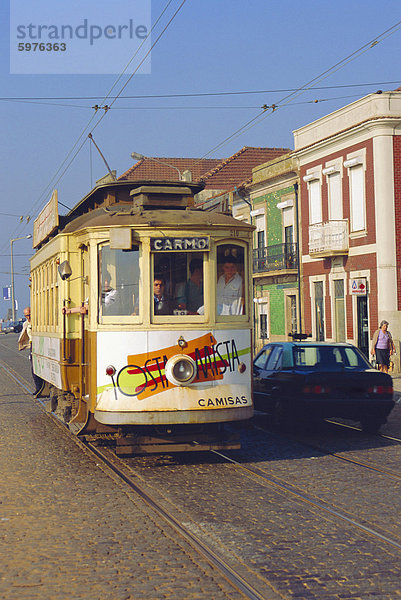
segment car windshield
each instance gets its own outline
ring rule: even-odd
[[[340,346],[328,346],[299,345],[294,348],[294,365],[298,368],[315,368],[319,370],[324,370],[339,371],[346,369],[364,370],[371,367],[369,363],[354,347]]]

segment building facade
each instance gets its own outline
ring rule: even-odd
[[[252,181],[247,187],[252,210],[250,211],[251,221],[255,227],[253,257],[254,311],[254,345],[256,352],[268,341],[288,340],[288,334],[300,331],[301,309],[301,297],[298,254],[299,240],[298,215],[298,160],[289,153],[253,169]]]
[[[382,319],[387,320],[398,348],[401,337],[401,111],[401,91],[369,95],[294,132],[295,154],[299,160],[300,174],[300,210],[302,225],[302,243],[301,247],[303,280],[304,314],[304,328],[312,333],[314,340],[347,341],[357,345],[367,356],[373,334]]]

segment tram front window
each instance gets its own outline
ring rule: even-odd
[[[225,316],[228,315],[241,315],[245,314],[244,268],[244,248],[238,245],[226,244],[218,247],[217,256],[217,286],[216,293],[217,315]]]
[[[123,316],[139,314],[139,246],[134,246],[131,250],[111,249],[109,245],[104,245],[99,250],[99,280],[100,284],[99,297],[99,310],[101,316]]]
[[[154,302],[153,315],[199,315],[204,314],[203,253],[166,253],[154,254],[154,276],[152,284],[152,288]]]

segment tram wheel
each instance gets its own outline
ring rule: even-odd
[[[275,403],[273,417],[273,424],[275,428],[281,431],[287,431],[291,430],[293,425],[293,421],[290,416],[288,404],[285,401],[279,400]]]

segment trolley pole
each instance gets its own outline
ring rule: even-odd
[[[12,320],[15,321],[15,303],[14,282],[14,278],[13,255],[13,242],[24,239],[28,239],[32,238],[32,234],[28,234],[28,235],[12,239],[10,239],[10,245],[11,267],[11,290],[12,312]]]

